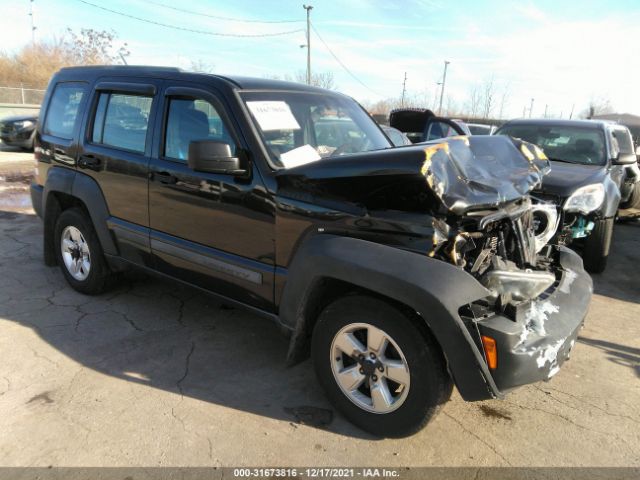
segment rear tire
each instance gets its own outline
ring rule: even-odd
[[[341,298],[328,305],[320,314],[314,329],[312,340],[312,358],[317,376],[332,404],[353,423],[364,430],[381,437],[401,437],[411,435],[424,427],[437,411],[451,397],[452,381],[446,369],[443,356],[437,343],[427,331],[422,331],[402,312],[385,301],[370,296],[354,295]],[[344,351],[345,344],[348,350],[355,344],[358,348],[349,353]],[[354,338],[361,343],[347,343]],[[385,346],[376,349],[376,344]],[[355,359],[361,355],[360,362]],[[343,374],[352,372],[351,376]]]
[[[602,273],[606,267],[613,234],[614,218],[608,218],[597,220],[593,230],[585,240],[583,255],[584,268],[591,273]]]
[[[62,212],[56,221],[54,238],[56,257],[62,272],[70,286],[81,293],[93,295],[103,292],[108,285],[111,273],[105,261],[102,249],[92,224],[82,209],[78,208],[70,208]]]

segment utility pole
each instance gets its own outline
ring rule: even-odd
[[[303,5],[303,7],[306,11],[306,15],[307,29],[306,33],[307,35],[307,71],[306,75],[307,79],[307,84],[311,86],[311,55],[310,32],[310,12],[314,7],[311,5]]]
[[[547,118],[548,108],[548,104],[545,104],[544,118]]]
[[[406,88],[407,73],[405,71],[404,76],[403,87],[401,99],[401,106],[404,107],[404,103]]]
[[[439,104],[438,115],[441,115],[442,111],[442,107],[444,91],[445,90],[446,78],[447,68],[450,63],[450,62],[445,60],[444,65],[443,82],[442,80],[440,99]]]
[[[534,98],[531,98],[531,100],[529,112],[529,118],[533,117],[532,116],[533,107],[534,103]]]
[[[570,115],[569,119],[572,119],[573,113],[574,113],[575,103],[572,106]]]
[[[30,0],[30,6],[29,13],[31,24],[31,37],[32,45],[35,44],[35,31],[37,27],[36,28],[35,23],[33,9],[33,4],[34,0]]]
[[[523,111],[522,118],[526,118],[526,113],[527,109],[526,104],[523,108]]]

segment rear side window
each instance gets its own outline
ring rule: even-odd
[[[146,96],[104,92],[100,94],[93,124],[92,142],[140,153],[145,153],[147,130],[153,97]]]
[[[80,105],[86,90],[85,86],[76,84],[67,84],[61,83],[56,86],[50,102],[43,130],[45,134],[54,136],[65,139],[72,139],[74,128],[78,114]]]

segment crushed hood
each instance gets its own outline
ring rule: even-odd
[[[372,198],[376,198],[376,205],[380,205],[379,197],[387,192],[389,208],[404,209],[401,199],[411,194],[411,207],[406,203],[406,208],[415,210],[418,196],[425,197],[424,192],[430,190],[445,208],[457,215],[471,209],[492,207],[522,198],[541,183],[542,178],[549,169],[549,162],[538,147],[506,136],[474,136],[468,137],[453,137],[416,146],[361,153],[342,157],[331,157],[291,169],[281,170],[277,175],[280,196],[297,196],[302,192],[312,195],[315,201],[319,198],[352,202],[371,208]]]

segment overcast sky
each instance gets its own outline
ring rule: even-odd
[[[547,105],[549,115],[568,115],[574,104],[576,113],[585,108],[591,98],[607,98],[619,112],[640,113],[640,0],[595,1],[585,0],[541,1],[346,0],[342,1],[308,0],[314,7],[311,17],[316,29],[340,61],[354,74],[349,75],[312,33],[312,69],[333,72],[338,89],[362,102],[400,96],[405,71],[408,93],[431,105],[437,96],[436,83],[441,79],[444,59],[450,61],[445,94],[462,107],[472,87],[493,78],[498,90],[508,89],[505,117],[520,116],[534,97],[533,116],[542,116]],[[248,35],[300,31],[276,37],[236,38],[174,30],[98,9],[79,0],[33,0],[37,39],[60,35],[66,27],[115,30],[120,44],[126,42],[131,53],[129,63],[179,66],[187,69],[193,60],[209,64],[215,72],[263,77],[296,73],[306,68],[305,33],[303,0],[245,0],[223,1],[201,0],[86,0],[122,13],[178,27],[218,33]],[[0,0],[0,48],[12,51],[30,42],[29,0]],[[249,23],[216,18],[210,16],[263,21],[298,20],[291,23]],[[195,15],[160,6],[160,3],[209,15]]]

